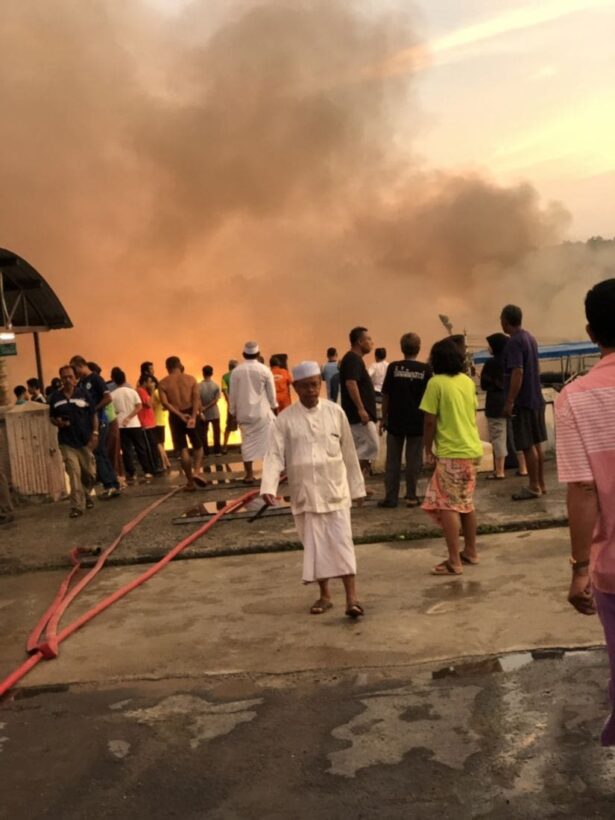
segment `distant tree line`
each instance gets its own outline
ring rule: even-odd
[[[584,245],[593,250],[611,248],[615,247],[615,237],[610,239],[604,238],[598,234],[597,236],[593,236],[584,242],[579,242],[565,241],[563,245]]]

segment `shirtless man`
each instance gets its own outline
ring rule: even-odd
[[[203,461],[203,442],[197,426],[197,419],[200,408],[200,402],[198,386],[195,378],[186,374],[179,358],[173,355],[164,362],[169,375],[160,381],[158,388],[162,404],[169,412],[169,423],[174,449],[180,453],[181,465],[187,480],[186,491],[196,490],[193,474],[201,473]],[[188,448],[187,438],[189,440],[194,452],[194,466]]]

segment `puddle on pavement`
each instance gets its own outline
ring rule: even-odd
[[[64,693],[70,691],[70,686],[67,684],[47,684],[43,685],[30,687],[18,688],[13,692],[12,697],[14,700],[18,700],[32,698],[42,695]]]
[[[529,651],[505,653],[500,656],[462,662],[458,664],[443,667],[432,672],[432,680],[440,680],[446,678],[461,678],[489,674],[512,673],[524,668],[535,661],[548,660],[562,660],[566,657],[580,654],[579,650],[573,650],[569,652],[560,648],[546,648]]]
[[[518,652],[500,656],[499,661],[502,672],[512,672],[522,668],[529,664],[533,661],[532,652]]]
[[[427,599],[435,599],[439,602],[441,601],[483,596],[488,594],[483,584],[479,581],[466,581],[463,579],[456,578],[451,581],[442,581],[436,586],[428,587],[422,590],[423,597]]]

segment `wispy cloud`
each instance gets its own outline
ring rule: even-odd
[[[509,34],[533,28],[562,18],[575,13],[592,9],[612,7],[612,0],[548,0],[548,2],[523,6],[497,15],[481,22],[468,25],[452,31],[421,46],[413,46],[398,52],[378,68],[378,74],[386,76],[394,76],[431,65],[439,65],[477,54],[489,43],[495,39]]]
[[[612,172],[615,168],[615,150],[611,136],[615,128],[615,114],[608,92],[589,96],[582,104],[556,114],[526,131],[515,135],[511,140],[499,145],[490,159],[490,167],[498,173],[512,173],[542,166],[549,167],[552,171],[557,167],[560,173],[572,176],[585,176]]]

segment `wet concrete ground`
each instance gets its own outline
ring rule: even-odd
[[[73,546],[106,547],[119,532],[124,524],[144,507],[181,483],[178,474],[166,479],[158,479],[150,484],[127,488],[122,497],[111,501],[99,501],[94,509],[81,519],[68,519],[68,502],[24,505],[18,508],[15,522],[0,529],[0,574],[68,566],[67,555]],[[526,483],[526,479],[515,477],[511,470],[507,481],[495,482],[479,477],[476,500],[481,532],[548,527],[565,523],[564,489],[557,484],[554,462],[547,463],[548,496],[537,500],[513,503],[510,495]],[[240,496],[249,489],[236,484],[224,484],[192,494],[179,493],[153,512],[122,544],[109,562],[119,564],[157,560],[177,542],[196,530],[200,523],[177,525],[172,522],[179,516],[202,501],[213,502]],[[301,548],[290,514],[275,517],[263,517],[251,524],[245,519],[223,522],[185,551],[183,557],[201,557]],[[397,509],[378,509],[375,501],[383,495],[382,476],[375,476],[368,482],[375,495],[362,509],[353,509],[352,515],[356,543],[365,543],[422,538],[439,535],[439,531],[421,509],[407,509],[402,501]],[[222,471],[223,476],[239,474]]]
[[[598,620],[577,615],[566,602],[568,532],[551,526],[563,516],[563,492],[557,488],[544,499],[518,506],[508,499],[522,478],[500,483],[481,482],[478,494],[479,519],[489,528],[552,528],[480,536],[482,562],[459,578],[433,578],[428,570],[443,554],[443,540],[411,540],[427,530],[421,511],[364,509],[352,512],[358,540],[374,541],[381,530],[393,531],[393,540],[358,546],[359,590],[367,615],[357,623],[346,620],[338,584],[334,609],[318,619],[306,614],[316,592],[299,584],[302,553],[283,550],[297,541],[290,518],[222,524],[192,552],[193,558],[220,550],[239,554],[173,564],[64,643],[58,660],[42,663],[0,705],[0,818],[80,818],[310,818],[439,818],[613,818],[615,802],[615,755],[599,746],[599,731],[606,714],[607,661]],[[24,638],[50,601],[64,572],[43,569],[62,564],[71,545],[107,545],[126,520],[163,491],[163,487],[134,487],[124,497],[76,522],[67,520],[65,505],[19,508],[17,522],[0,532],[4,574],[0,573],[0,680],[24,659]],[[171,517],[195,502],[175,497],[125,541],[120,559],[129,564],[166,549],[192,528],[172,525]],[[65,615],[64,624],[145,567],[110,566]],[[566,647],[575,651],[538,660],[544,647]],[[265,547],[281,551],[264,555],[240,553]],[[202,495],[215,498],[241,491],[228,489]]]
[[[606,660],[601,650],[531,662],[512,672],[487,671],[479,666],[459,670],[459,677],[434,679],[432,668],[306,673],[287,676],[230,676],[213,679],[123,683],[99,687],[75,686],[56,692],[32,692],[2,708],[0,715],[0,763],[3,773],[1,817],[17,819],[152,818],[332,818],[411,818],[415,820],[546,818],[612,818],[615,801],[615,754],[598,746],[597,738],[605,711]]]
[[[354,623],[345,616],[341,581],[331,582],[334,607],[322,616],[309,616],[308,607],[318,596],[316,588],[301,584],[302,552],[229,557],[173,563],[62,644],[58,660],[39,664],[29,675],[26,685],[125,680],[129,678],[274,673],[281,675],[316,669],[401,667],[468,656],[479,657],[516,650],[602,644],[602,634],[597,617],[581,616],[565,601],[569,576],[567,532],[559,528],[542,531],[493,535],[480,538],[481,564],[458,577],[432,577],[428,571],[443,557],[443,539],[403,543],[397,542],[357,546],[357,589],[367,617]],[[32,574],[0,577],[0,603],[3,627],[0,637],[0,679],[22,660],[26,636],[54,596],[64,573],[41,572]],[[143,571],[142,566],[105,569],[68,610],[61,624],[66,624]]]

